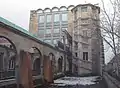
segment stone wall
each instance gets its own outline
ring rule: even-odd
[[[108,86],[108,88],[120,88],[120,81],[117,80],[111,76],[106,72],[105,73],[104,71],[103,76]]]

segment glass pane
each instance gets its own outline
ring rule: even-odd
[[[87,30],[83,30],[83,36],[86,37],[87,35]]]
[[[44,16],[39,16],[39,23],[44,23]]]
[[[59,14],[55,14],[54,17],[54,22],[58,22],[59,20]]]
[[[68,14],[62,14],[62,21],[67,21],[68,20],[67,15]]]
[[[58,29],[57,27],[55,30],[54,28],[54,33],[59,33],[60,31],[59,27]]]
[[[39,34],[44,34],[44,30],[39,30],[39,32],[38,30]]]
[[[51,15],[47,15],[47,22],[51,22]]]
[[[87,7],[81,7],[81,11],[83,12],[87,12]]]
[[[50,34],[51,32],[51,30],[50,29],[46,29],[46,34]]]

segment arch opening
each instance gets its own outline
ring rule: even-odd
[[[32,47],[29,52],[31,56],[32,68],[32,75],[35,76],[42,74],[41,73],[41,65],[42,55],[40,51],[37,47]]]
[[[0,79],[4,79],[11,78],[15,77],[15,67],[16,61],[17,51],[15,46],[13,42],[8,38],[4,36],[0,36]]]

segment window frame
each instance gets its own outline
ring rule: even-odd
[[[44,23],[45,19],[45,16],[44,15],[39,15],[39,20],[38,22],[40,23]],[[43,16],[43,20],[42,22],[40,18]]]
[[[86,6],[82,6],[81,8],[81,12],[87,12],[88,7]]]
[[[55,13],[54,16],[54,22],[59,22],[60,20],[60,14],[59,13]],[[56,18],[56,16],[58,16],[57,20],[55,20]]]
[[[52,18],[52,14],[46,14],[46,23],[51,23],[52,22]],[[50,18],[51,20],[50,19],[48,22],[48,16],[50,16],[49,20]]]
[[[88,52],[83,52],[83,60],[89,61],[88,60]]]

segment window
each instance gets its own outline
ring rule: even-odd
[[[13,56],[9,62],[9,69],[14,69],[15,64],[14,59],[14,58]]]
[[[62,28],[62,31],[66,30],[67,32],[67,28]]]
[[[46,19],[47,17],[47,20],[48,23],[51,22],[51,15],[49,15],[51,14],[47,15]]]
[[[44,23],[44,16],[42,15],[40,16],[39,17],[39,23]]]
[[[51,29],[46,29],[46,34],[51,34]]]
[[[54,33],[59,33],[60,31],[59,27],[58,29],[57,27],[55,30],[54,28]]]
[[[63,15],[62,13],[62,21],[67,21],[68,20],[67,16],[68,15],[64,13]]]
[[[75,53],[75,57],[78,57],[77,52]]]
[[[54,22],[58,22],[60,20],[59,15],[60,14],[55,14],[54,17]]]
[[[44,30],[38,30],[39,35],[40,34],[44,34]]]
[[[81,7],[81,12],[87,12],[87,7],[85,6],[83,7]]]
[[[87,30],[83,30],[83,36],[86,37],[87,37]]]
[[[83,60],[88,60],[88,52],[83,52]]]

